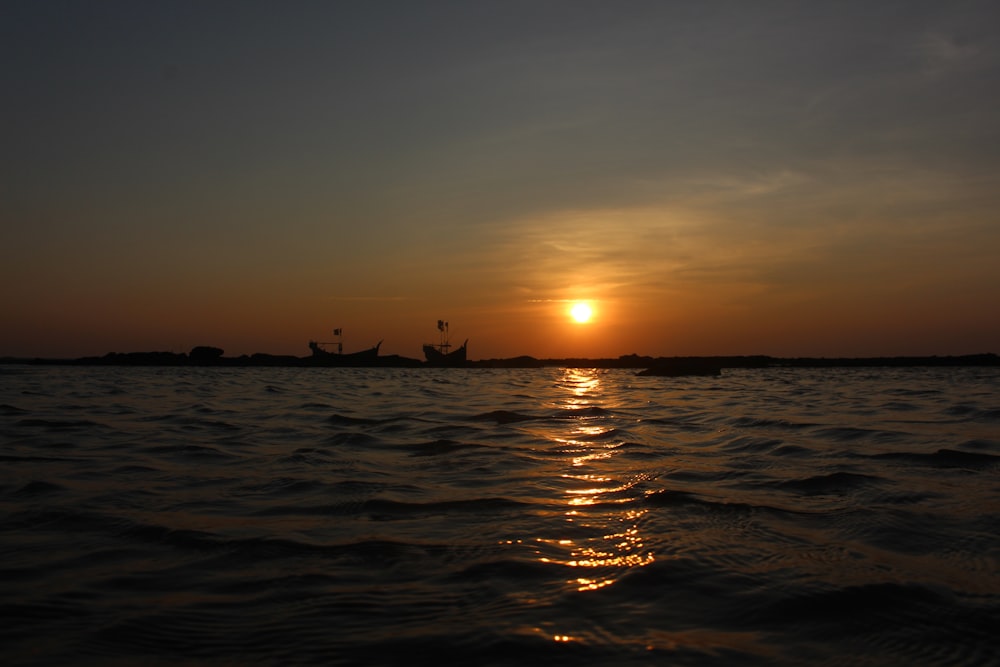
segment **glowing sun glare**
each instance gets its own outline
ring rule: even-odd
[[[573,305],[570,310],[570,314],[574,321],[578,323],[586,323],[592,318],[592,309],[587,303],[579,302]]]

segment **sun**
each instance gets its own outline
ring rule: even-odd
[[[569,312],[573,320],[578,323],[587,323],[591,319],[593,312],[590,306],[584,302],[576,302],[571,307]]]

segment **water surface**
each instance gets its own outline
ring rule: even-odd
[[[397,664],[698,665],[761,664],[979,665],[1000,663],[1000,477],[1000,372],[996,369],[735,369],[713,378],[643,378],[621,370],[533,369],[529,370],[100,368],[0,366],[0,616],[6,664]]]

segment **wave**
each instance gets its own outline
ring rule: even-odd
[[[437,456],[449,454],[463,450],[477,449],[484,450],[490,450],[495,448],[477,444],[466,443],[445,439],[439,439],[433,441],[420,443],[409,445],[404,445],[400,448],[410,452],[410,456]]]
[[[729,421],[730,425],[737,428],[775,428],[796,431],[816,426],[816,424],[804,422],[796,422],[784,419],[745,417],[746,416],[733,418]]]
[[[491,421],[500,424],[507,424],[540,419],[540,417],[504,410],[496,410],[475,415],[470,418],[475,421]]]
[[[839,495],[852,493],[858,490],[885,482],[886,480],[878,476],[840,471],[824,475],[819,475],[801,479],[797,479],[774,482],[770,485],[775,488],[804,495],[820,495],[835,494]]]
[[[664,489],[645,493],[642,500],[645,504],[655,507],[694,507],[714,512],[731,513],[748,513],[760,511],[786,513],[789,511],[767,505],[719,500],[711,500],[695,493],[675,490]]]
[[[164,444],[166,445],[150,446],[144,450],[152,454],[170,456],[177,456],[185,458],[225,460],[239,458],[216,447],[209,445],[185,444]]]
[[[16,421],[14,425],[21,428],[40,428],[53,431],[82,430],[97,428],[107,428],[106,425],[91,420],[81,419],[57,419],[27,418]]]
[[[66,487],[54,483],[38,480],[34,480],[26,484],[14,492],[14,496],[20,497],[31,496],[31,497],[56,493],[60,493],[66,491]]]
[[[589,417],[602,417],[613,416],[613,412],[607,409],[596,406],[589,406],[578,408],[564,408],[552,414],[552,417],[558,419],[575,419]]]
[[[771,451],[783,445],[783,441],[779,439],[752,437],[750,436],[741,436],[727,440],[721,447],[721,449],[732,452],[743,453],[758,453]]]
[[[495,410],[475,415],[469,419],[476,421],[490,421],[500,424],[508,424],[528,421],[549,420],[560,420],[614,416],[612,412],[606,409],[595,406],[574,408],[564,408],[543,416],[525,414],[520,412],[504,410]]]
[[[317,480],[285,477],[277,477],[264,482],[244,484],[233,490],[230,495],[241,497],[250,496],[285,497],[307,494],[324,490],[328,486]]]
[[[797,593],[783,599],[759,611],[762,622],[780,625],[791,622],[806,623],[833,624],[835,630],[844,633],[870,628],[875,621],[891,621],[897,623],[908,616],[922,616],[918,610],[922,607],[936,608],[953,604],[955,597],[919,584],[872,583]]]
[[[945,413],[951,416],[960,417],[962,421],[989,422],[993,422],[1000,421],[1000,408],[981,408],[978,406],[970,404],[956,404],[945,409]]]
[[[818,437],[839,442],[851,442],[863,440],[872,440],[881,442],[890,441],[895,441],[908,437],[905,433],[901,432],[855,427],[827,427],[814,430],[813,433]]]
[[[376,425],[384,422],[386,420],[382,420],[367,418],[355,417],[338,414],[334,414],[327,418],[327,422],[332,425],[341,426],[353,426],[358,425],[362,426],[367,425]]]
[[[361,503],[360,508],[363,512],[383,514],[416,514],[439,513],[468,512],[503,512],[528,506],[528,504],[502,497],[477,498],[458,500],[423,502],[405,502],[378,498],[367,500]]]
[[[381,445],[384,441],[380,437],[363,432],[340,432],[329,436],[326,440],[328,444],[337,446],[348,445],[353,447],[374,446]]]
[[[44,456],[45,455],[0,455],[0,461],[13,462],[65,462],[78,461],[83,460],[78,457]]]
[[[1000,456],[979,452],[969,452],[958,450],[940,449],[932,453],[898,452],[883,453],[870,455],[870,458],[884,460],[904,461],[912,464],[940,468],[955,468],[977,470],[983,470],[1000,466]]]
[[[975,665],[990,664],[996,656],[995,628],[1000,620],[1000,608],[995,601],[976,604],[960,599],[948,590],[910,582],[882,582],[829,588],[795,593],[756,611],[750,622],[780,634],[793,626],[799,634],[824,643],[833,641],[841,643],[841,659],[847,662],[861,661],[867,664],[924,664]]]

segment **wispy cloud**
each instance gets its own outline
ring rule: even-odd
[[[976,65],[988,54],[986,46],[970,40],[962,40],[954,35],[940,32],[934,32],[926,35],[920,40],[918,50],[923,59],[924,71],[931,76],[940,76]]]

